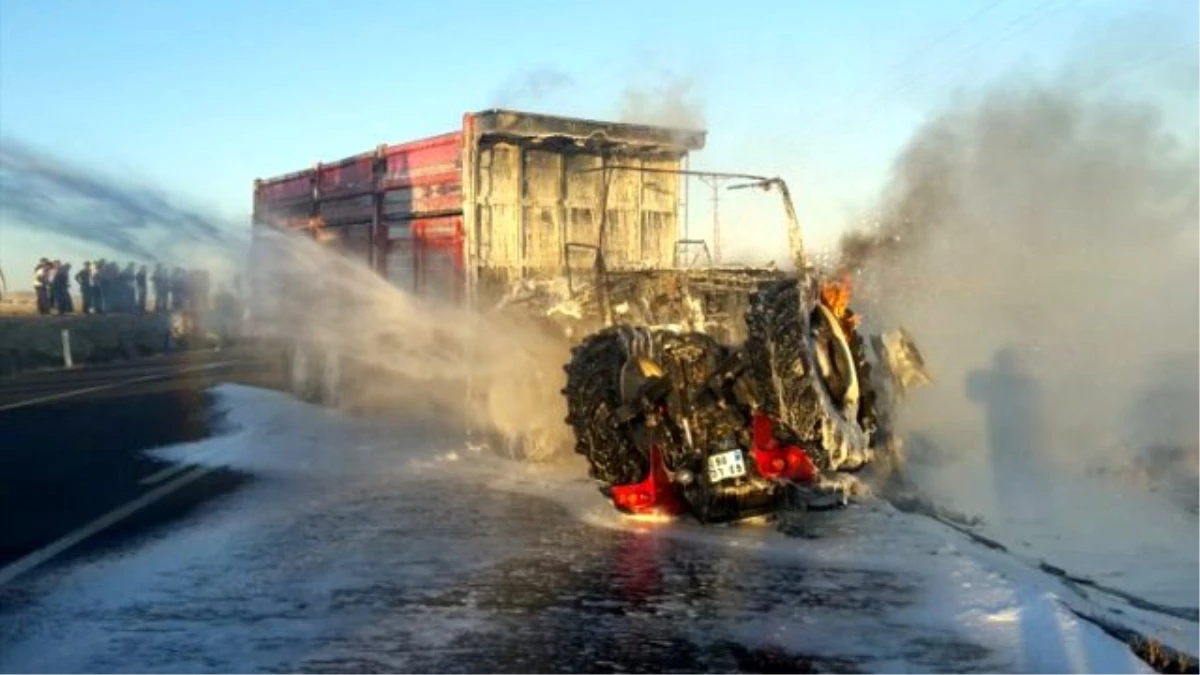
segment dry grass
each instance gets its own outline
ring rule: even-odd
[[[30,291],[13,291],[4,294],[0,302],[0,316],[18,316],[33,315],[37,313],[35,292]],[[82,300],[80,296],[73,294],[72,297],[77,311],[82,305]]]
[[[1130,646],[1135,653],[1153,669],[1161,673],[1198,673],[1198,664],[1188,655],[1165,646],[1157,640],[1139,637],[1130,641]]]

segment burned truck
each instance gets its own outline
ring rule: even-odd
[[[255,235],[274,230],[299,232],[337,248],[408,293],[481,312],[503,312],[533,321],[571,344],[562,391],[575,450],[588,459],[591,473],[617,508],[628,513],[689,512],[706,521],[732,520],[773,510],[836,473],[861,468],[888,442],[887,409],[920,370],[920,356],[902,333],[860,337],[845,281],[826,278],[808,262],[788,187],[780,178],[690,171],[688,153],[704,148],[705,131],[576,119],[503,110],[465,114],[459,131],[392,146],[254,184]],[[790,270],[726,266],[710,259],[704,241],[689,238],[682,201],[689,176],[726,179],[732,188],[761,190],[777,197],[788,230]],[[302,397],[333,404],[342,398],[341,364],[355,354],[331,354],[298,340],[287,349],[292,388]]]

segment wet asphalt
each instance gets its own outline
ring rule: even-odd
[[[277,386],[279,376],[272,363],[249,358],[246,353],[206,351],[143,359],[124,363],[25,373],[0,379],[0,514],[0,567],[44,546],[152,490],[171,465],[144,454],[145,450],[203,439],[223,431],[223,421],[209,389],[220,382],[233,381],[262,386]],[[71,553],[84,551],[167,521],[241,484],[246,478],[231,471],[215,471],[93,538]]]
[[[0,660],[0,671],[44,672],[860,672],[871,669],[881,651],[934,672],[993,672],[1004,665],[988,649],[953,631],[890,630],[921,591],[920,581],[867,566],[812,565],[712,549],[689,542],[587,526],[544,500],[524,495],[465,491],[454,481],[358,482],[344,490],[302,486],[288,485],[286,503],[274,504],[269,490],[234,492],[158,535],[145,532],[106,550],[94,549],[75,565],[58,565],[0,590],[0,643],[13,646]],[[800,640],[774,632],[777,625],[808,626]],[[844,633],[849,626],[881,631],[872,637]]]
[[[799,565],[795,559],[586,524],[550,498],[492,489],[443,474],[405,471],[391,454],[397,435],[355,437],[318,422],[311,428],[266,430],[255,439],[267,456],[292,451],[302,436],[318,447],[333,445],[329,470],[304,455],[264,472],[215,467],[165,498],[0,588],[0,672],[856,672],[915,668],[927,672],[1006,672],[1014,664],[954,625],[926,625],[918,610],[937,570],[925,575],[890,569],[868,556],[845,558],[841,541],[859,541],[853,513],[816,516],[805,536],[830,540],[823,553]],[[243,363],[222,374],[176,377],[0,412],[3,451],[0,455],[0,564],[8,565],[162,483],[152,479],[172,467],[143,450],[221,436],[232,431],[214,401],[211,384],[230,380],[267,387],[277,375],[269,366]],[[432,443],[415,433],[401,442],[420,449]]]

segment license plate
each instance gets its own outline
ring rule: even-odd
[[[710,456],[707,461],[709,481],[713,483],[726,479],[740,477],[746,474],[745,464],[742,450],[736,449]]]

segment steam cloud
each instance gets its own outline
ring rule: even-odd
[[[910,401],[901,420],[915,450],[935,448],[950,461],[941,480],[962,494],[986,494],[997,473],[1011,469],[1024,475],[1023,496],[993,492],[993,506],[974,505],[990,516],[1023,500],[1044,497],[1054,488],[1037,480],[1051,469],[1078,476],[1088,467],[1118,472],[1132,463],[1169,462],[1183,499],[1195,510],[1200,325],[1197,150],[1194,141],[1170,132],[1156,107],[1053,81],[1008,80],[963,100],[925,123],[898,159],[874,227],[849,234],[842,240],[840,266],[860,272],[860,298],[866,316],[884,322],[903,323],[914,332],[939,382]]]
[[[250,281],[255,287],[253,330],[257,335],[301,344],[311,354],[339,354],[347,397],[340,403],[351,409],[402,417],[410,421],[439,423],[448,428],[469,427],[495,447],[498,443],[512,455],[531,460],[546,460],[570,445],[565,403],[560,392],[566,383],[563,367],[569,357],[567,342],[560,335],[542,330],[523,317],[499,312],[475,311],[432,294],[427,298],[404,291],[365,265],[361,251],[342,255],[337,244],[322,244],[292,233],[265,231],[256,239],[250,260]]]

